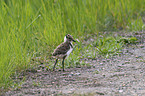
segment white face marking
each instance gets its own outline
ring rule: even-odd
[[[68,41],[67,40],[66,35],[64,38],[64,42]]]
[[[64,38],[64,42],[68,41],[67,40],[66,35]],[[72,42],[71,40],[70,42]]]

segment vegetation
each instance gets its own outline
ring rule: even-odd
[[[35,65],[29,63],[31,59],[39,55],[47,52],[48,56],[54,47],[55,48],[63,39],[63,36],[68,33],[72,34],[74,37],[78,38],[83,35],[92,33],[96,33],[100,31],[111,31],[115,30],[115,31],[123,29],[124,30],[135,31],[139,31],[144,29],[143,19],[145,7],[144,8],[145,2],[144,0],[0,0],[0,58],[0,88],[6,88],[12,85],[13,81],[11,78],[12,75],[17,74],[16,71],[19,72],[23,71],[30,67]],[[96,46],[100,49],[102,45],[96,42]],[[81,50],[77,48],[78,52]],[[106,45],[106,39],[104,42]],[[120,46],[119,44],[114,46]],[[113,37],[108,37],[111,38]],[[102,40],[104,39],[99,39]],[[76,55],[77,58],[77,54]]]

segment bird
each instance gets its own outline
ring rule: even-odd
[[[52,54],[53,57],[56,58],[55,65],[54,63],[53,71],[55,71],[55,67],[58,61],[58,59],[62,59],[62,70],[65,71],[64,68],[64,60],[68,57],[71,52],[72,52],[73,48],[72,42],[76,42],[70,34],[66,34],[68,35],[65,35],[64,40],[64,42],[57,46],[57,47]]]

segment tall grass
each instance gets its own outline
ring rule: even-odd
[[[41,52],[45,49],[42,48],[48,48],[49,51],[53,48],[63,40],[62,37],[67,33],[71,33],[75,38],[81,36],[85,34],[94,33],[100,31],[116,30],[121,29],[126,29],[131,31],[138,30],[143,30],[143,23],[141,15],[143,16],[145,2],[144,0],[0,0],[0,87],[8,87],[12,83],[11,76],[13,74],[17,71],[16,70],[20,72],[30,67],[29,63],[31,59],[37,52]]]

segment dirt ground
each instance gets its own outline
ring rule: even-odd
[[[21,87],[15,90],[4,93],[4,96],[49,96],[80,96],[132,96],[145,96],[145,43],[143,38],[145,38],[143,35],[141,42],[141,43],[136,44],[126,47],[121,51],[124,52],[119,55],[115,56],[114,56],[108,59],[100,58],[99,57],[94,60],[90,59],[88,59],[85,61],[91,65],[91,67],[73,68],[68,69],[64,72],[57,70],[55,71],[57,72],[48,71],[44,70],[35,72],[28,72],[26,77],[26,82],[23,83]]]

